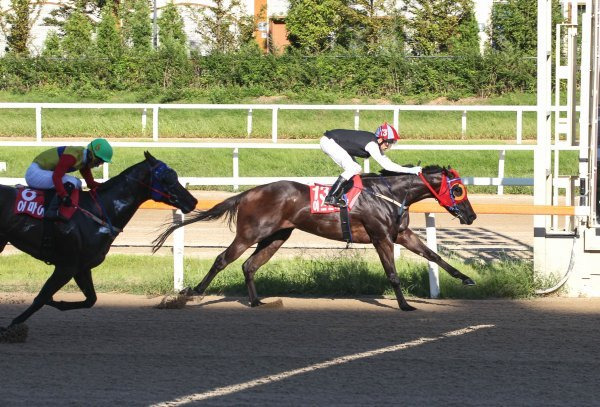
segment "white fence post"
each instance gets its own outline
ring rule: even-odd
[[[522,144],[523,124],[522,122],[523,118],[523,110],[517,110],[517,122],[516,127],[517,125],[516,132],[517,133],[516,140],[517,144]]]
[[[399,132],[400,131],[399,126],[399,108],[395,108],[393,112],[393,125],[395,129]]]
[[[147,108],[144,107],[142,111],[142,119],[141,123],[142,125],[142,133],[144,134],[146,133],[147,121]]]
[[[363,172],[365,173],[369,173],[370,171],[370,162],[368,158],[365,158],[363,164]]]
[[[499,151],[498,172],[498,177],[500,180],[505,177],[504,176],[505,158],[505,154],[506,150],[501,150]],[[497,190],[497,195],[503,195],[503,183],[499,182]]]
[[[36,123],[36,141],[41,143],[42,139],[42,110],[41,106],[37,106],[35,109]]]
[[[360,112],[360,110],[358,109],[356,109],[354,115],[354,128],[355,130],[359,130]]]
[[[159,126],[158,121],[159,107],[154,105],[153,110],[153,141],[158,141],[158,130]]]
[[[461,135],[462,139],[465,139],[466,135],[467,127],[467,111],[465,110],[464,109],[462,113],[461,128]]]
[[[251,107],[249,110],[248,108],[247,125],[247,135],[249,138],[252,132],[252,127],[253,121],[252,123],[253,110]]]
[[[233,151],[233,175],[234,181],[233,188],[236,192],[239,188],[239,180],[238,182],[239,176],[239,150],[236,146]]]
[[[425,213],[426,221],[426,233],[427,247],[437,253],[437,242],[435,220],[435,213]],[[429,261],[429,274],[430,296],[432,298],[438,298],[440,293],[439,276],[439,271],[438,266],[436,263]]]
[[[183,261],[184,259],[184,227],[180,227],[173,232],[173,247],[174,269],[174,289],[176,293],[183,289],[184,273]],[[173,217],[175,222],[184,222],[184,214],[179,210],[173,210]]]
[[[102,177],[104,181],[107,181],[109,178],[109,164],[105,162],[104,162],[102,166],[103,177]]]
[[[277,133],[278,125],[278,109],[277,107],[273,107],[272,114],[272,141],[273,143],[277,143],[277,139],[278,137]]]

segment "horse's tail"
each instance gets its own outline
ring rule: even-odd
[[[168,225],[166,229],[153,241],[153,253],[155,253],[164,243],[170,234],[180,227],[200,221],[209,221],[218,219],[225,216],[229,227],[231,228],[236,218],[238,206],[246,192],[245,192],[229,198],[219,203],[210,209],[204,211],[198,210],[194,211],[191,216],[186,219],[182,222]]]

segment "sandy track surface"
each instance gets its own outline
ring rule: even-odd
[[[161,299],[127,295],[101,294],[94,309],[64,312],[46,307],[29,319],[29,339],[24,344],[0,344],[0,404],[8,406],[109,406],[145,406],[168,402],[172,405],[243,406],[343,406],[423,406],[434,405],[467,406],[598,406],[600,359],[597,348],[600,333],[600,299],[556,299],[484,301],[411,300],[420,309],[410,313],[398,311],[394,300],[372,298],[340,299],[283,298],[283,307],[272,309],[251,309],[242,304],[244,299],[209,297],[178,310],[159,310],[152,307]],[[32,295],[0,293],[0,326],[30,303]],[[80,299],[78,294],[58,294],[57,299]]]

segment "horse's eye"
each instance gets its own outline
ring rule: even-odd
[[[455,199],[459,199],[463,197],[464,195],[464,190],[462,186],[463,185],[456,185],[452,187],[451,192]]]

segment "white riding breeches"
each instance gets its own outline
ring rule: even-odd
[[[38,164],[34,162],[28,168],[25,175],[25,179],[28,186],[32,188],[43,189],[54,189],[54,183],[52,179],[53,171],[47,170],[40,168]],[[69,174],[65,174],[62,179],[63,184],[70,181],[77,189],[82,189],[82,184],[81,180]]]
[[[333,140],[324,136],[320,140],[320,146],[323,152],[324,152],[338,165],[344,170],[341,175],[345,180],[349,180],[355,175],[359,174],[363,171],[361,165],[354,161],[347,151],[340,146]]]

